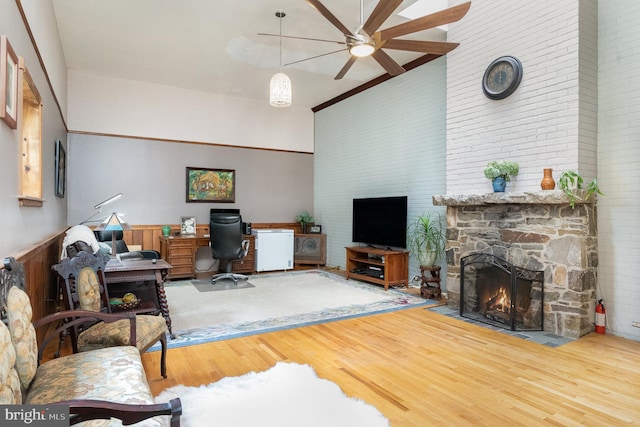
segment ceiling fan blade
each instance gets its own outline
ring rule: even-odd
[[[371,56],[386,70],[388,74],[392,76],[396,76],[405,72],[406,70],[401,66],[393,59],[381,49],[377,49]]]
[[[402,2],[404,0],[380,0],[375,8],[365,23],[363,29],[368,35],[372,35],[386,20],[393,12]]]
[[[334,78],[334,80],[338,80],[342,79],[347,72],[355,62],[358,58],[355,56],[350,56],[349,60],[347,62],[339,72]]]
[[[444,55],[456,48],[460,43],[445,42],[427,41],[409,40],[391,39],[385,41],[382,46],[386,49],[402,50],[440,55]]]
[[[467,2],[462,4],[419,18],[380,31],[380,39],[386,40],[420,31],[455,22],[464,17],[470,7],[471,2]]]
[[[326,42],[344,45],[348,44],[344,41],[338,41],[321,39],[304,37],[280,35],[279,34],[261,33],[257,33],[258,35],[265,36],[281,37],[284,38],[297,39],[313,41]]]
[[[321,57],[329,55],[347,50],[348,49],[342,49],[338,50],[322,54],[291,62],[282,65],[286,66],[302,62]]]
[[[319,0],[306,0],[309,4],[315,8],[328,20],[346,36],[349,35],[354,35],[351,30],[350,30],[335,17]]]

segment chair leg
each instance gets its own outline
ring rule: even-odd
[[[167,377],[166,370],[166,366],[167,344],[167,339],[166,334],[163,334],[160,340],[161,344],[161,376],[166,379]]]
[[[234,285],[238,286],[237,285],[238,280],[248,280],[248,276],[231,272],[232,268],[232,261],[230,260],[221,260],[221,264],[223,261],[226,262],[224,268],[225,272],[216,274],[212,277],[211,282],[215,284],[218,280],[229,279],[233,280]]]
[[[237,285],[238,280],[248,280],[248,276],[239,274],[231,273],[219,273],[221,274],[214,275],[211,280],[211,283],[215,283],[219,280],[229,279],[233,280],[235,285]]]

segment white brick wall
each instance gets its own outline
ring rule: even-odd
[[[564,170],[577,169],[587,177],[595,176],[595,111],[583,119],[579,113],[581,106],[596,104],[583,97],[595,99],[595,57],[589,55],[590,49],[579,46],[579,0],[521,2],[510,0],[474,0],[468,14],[458,23],[450,26],[448,40],[461,42],[461,46],[448,55],[447,98],[447,194],[491,192],[491,184],[482,173],[487,162],[493,160],[510,160],[520,163],[520,175],[508,185],[507,191],[526,191],[539,190],[543,167],[553,168],[555,178]],[[497,101],[486,98],[481,89],[482,76],[488,64],[496,58],[505,55],[513,55],[522,62],[524,70],[522,82],[516,92],[506,99]],[[583,144],[591,155],[583,156],[587,161],[581,164]],[[579,85],[583,78],[592,85],[588,88]],[[587,1],[582,6],[586,10],[590,4],[595,13],[593,2]],[[583,71],[581,61],[589,62]]]
[[[640,341],[640,329],[631,327],[631,321],[640,321],[640,228],[638,224],[640,217],[640,79],[637,74],[640,67],[640,27],[636,24],[640,18],[640,2],[633,0],[599,1],[598,79],[598,181],[606,195],[598,199],[599,255],[600,259],[598,296],[604,300],[607,311],[607,331]]]
[[[432,207],[431,195],[445,193],[445,85],[446,67],[445,60],[440,58],[315,114],[314,215],[328,235],[328,264],[345,268],[345,246],[351,245],[352,199],[358,197],[374,197],[408,195],[409,218],[431,209],[445,212],[441,207]],[[420,272],[413,258],[410,262],[410,277]]]

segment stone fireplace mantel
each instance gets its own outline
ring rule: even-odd
[[[571,208],[567,196],[560,190],[546,191],[451,195],[433,195],[433,206],[447,206],[447,267],[446,286],[449,305],[458,309],[460,302],[460,258],[473,253],[487,253],[500,257],[517,266],[537,271],[544,271],[544,330],[564,337],[577,338],[593,331],[598,258],[595,196],[587,202],[579,201]]]
[[[433,205],[442,206],[473,206],[503,204],[526,204],[549,205],[569,205],[569,200],[562,190],[552,190],[550,191],[521,192],[486,193],[482,194],[442,195],[433,195]],[[587,191],[579,190],[575,193],[584,200]],[[576,202],[576,204],[591,204],[595,203],[595,198],[593,197],[586,202]]]

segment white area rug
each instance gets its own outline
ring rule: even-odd
[[[252,372],[239,377],[227,377],[206,386],[196,387],[177,386],[169,388],[156,397],[156,402],[166,402],[175,397],[181,398],[183,411],[181,427],[206,427],[210,426],[229,427],[303,427],[353,427],[357,426],[376,427],[390,426],[388,420],[374,407],[360,400],[346,396],[337,384],[325,379],[318,378],[313,369],[307,365],[279,362],[271,369],[258,373]]]
[[[255,287],[211,292],[201,292],[189,281],[168,282],[165,287],[174,335],[168,342],[170,348],[201,343],[287,328],[306,325],[430,304],[436,302],[395,290],[384,291],[383,287],[352,280],[347,280],[340,275],[318,270],[265,274],[250,276],[249,282]],[[158,344],[152,349],[160,349]]]

